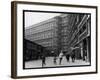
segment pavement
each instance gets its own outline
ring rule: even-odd
[[[65,55],[62,60],[61,65],[59,63],[59,58],[57,58],[56,62],[58,63],[54,64],[54,59],[53,61],[54,57],[46,57],[46,61],[45,61],[46,63],[47,64],[42,67],[52,67],[65,66],[79,66],[90,65],[90,62],[88,62],[81,60],[75,60],[75,62],[72,62],[71,57],[68,63],[66,59],[65,57]],[[25,68],[41,68],[42,66],[42,60],[33,60],[31,61],[26,61],[25,64]]]

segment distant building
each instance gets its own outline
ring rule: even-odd
[[[48,50],[56,52],[62,51],[60,50],[66,51],[68,46],[68,39],[70,27],[72,26],[72,21],[73,23],[74,18],[73,14],[63,14],[59,16],[57,16],[55,17],[39,23],[31,26],[25,29],[25,38],[38,44],[44,46],[42,47],[46,47]]]

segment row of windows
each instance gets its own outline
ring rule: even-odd
[[[55,24],[53,21],[52,23],[46,24],[40,26],[34,27],[33,25],[33,28],[26,29],[26,32],[25,30],[26,34],[31,34],[41,32],[53,29],[56,25],[56,21]]]
[[[34,34],[37,33],[46,31],[54,29],[51,27],[47,27],[45,28],[39,27],[39,30],[38,28],[36,29],[32,29],[26,30],[26,35]]]
[[[48,31],[50,32],[45,32],[34,34],[25,36],[28,37],[32,38],[30,39],[36,40],[48,38],[52,38],[54,35],[53,31]]]
[[[47,41],[49,42],[44,41],[44,42],[37,43],[45,47],[52,46],[57,46],[57,43],[55,43],[52,41]]]
[[[34,36],[35,41],[36,40],[48,38],[52,38],[53,36],[54,35],[49,33],[47,34],[43,34],[36,36]]]

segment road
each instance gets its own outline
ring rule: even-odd
[[[46,57],[46,65],[43,66],[46,67],[50,67],[63,66],[73,66],[86,65],[90,65],[90,62],[88,62],[81,60],[75,60],[75,62],[72,62],[71,57],[69,62],[67,62],[67,61],[65,57],[65,55],[62,60],[61,66],[59,63],[59,58],[56,60],[57,64],[54,64],[53,59],[55,58],[51,57]],[[42,67],[42,60],[33,60],[31,61],[26,61],[25,64],[25,68],[38,68]]]

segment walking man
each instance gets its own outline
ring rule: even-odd
[[[42,59],[42,68],[45,64],[46,66],[45,60],[45,56],[43,54]]]
[[[71,54],[72,62],[75,62],[75,50],[73,50]]]
[[[57,55],[55,55],[54,58],[54,64],[56,65],[57,64],[56,59],[57,61]]]
[[[61,64],[63,57],[63,52],[61,51],[59,55],[59,63],[61,66]]]
[[[66,54],[66,58],[67,62],[69,62],[70,56],[70,54]]]
[[[85,48],[83,55],[83,61],[87,61],[87,52]]]

